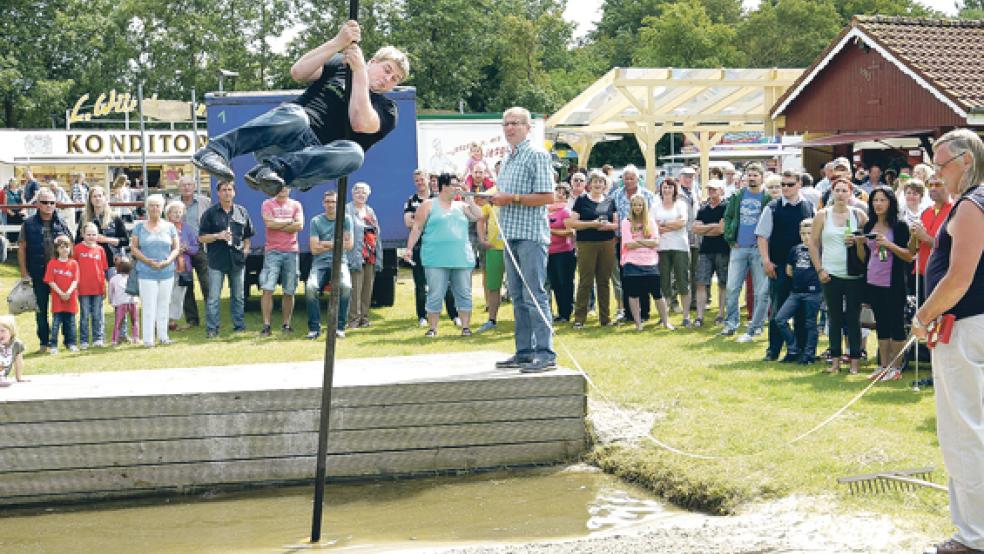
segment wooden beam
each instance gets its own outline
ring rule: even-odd
[[[606,87],[614,80],[619,68],[614,68],[585,89],[585,90],[563,106],[556,112],[549,117],[545,124],[546,127],[552,127],[563,122],[567,118],[575,111]]]
[[[640,114],[645,114],[647,113],[645,101],[637,98],[627,87],[621,86],[616,86],[615,89],[627,100],[635,107]]]
[[[788,88],[795,82],[795,78],[780,78],[772,81],[764,79],[709,79],[705,78],[689,79],[630,78],[616,78],[613,84],[617,87],[621,86],[630,87],[654,86],[665,87],[755,87],[776,86]]]

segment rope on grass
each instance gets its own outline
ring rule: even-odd
[[[893,360],[880,372],[874,375],[870,383],[841,408],[809,430],[782,444],[784,446],[791,446],[815,433],[834,421],[881,381],[886,372],[900,359],[917,338],[912,335]],[[541,318],[551,330],[551,334],[572,362],[577,372],[583,376],[594,391],[605,401],[613,405],[618,405],[593,380],[566,345],[558,336],[551,320],[536,302],[532,302]],[[687,458],[703,460],[720,460],[753,457],[772,452],[769,448],[745,454],[714,455],[689,452],[673,446],[657,438],[651,433],[645,437],[655,445],[674,454]],[[519,266],[504,234],[495,209],[491,213],[496,222],[504,249],[515,267],[529,298],[533,300],[533,293]],[[632,423],[624,413],[616,411],[619,417],[623,418],[626,423]]]

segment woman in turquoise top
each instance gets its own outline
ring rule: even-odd
[[[409,261],[414,246],[422,235],[421,259],[424,267],[427,286],[426,312],[429,328],[424,336],[435,337],[442,301],[450,284],[462,323],[462,336],[471,336],[469,325],[472,306],[471,294],[471,275],[475,265],[475,258],[468,232],[468,223],[476,221],[481,215],[481,210],[470,195],[460,202],[454,199],[461,191],[457,177],[442,173],[438,179],[439,193],[437,197],[424,201],[416,213],[404,257]]]
[[[147,347],[153,347],[156,327],[157,337],[162,345],[170,344],[168,333],[168,316],[171,292],[173,287],[175,260],[179,253],[179,237],[175,226],[161,217],[164,206],[163,196],[156,194],[148,197],[146,201],[148,219],[135,225],[131,239],[131,253],[136,262],[135,270],[138,278],[139,292],[142,308],[143,343]]]
[[[812,261],[821,282],[828,311],[829,343],[832,365],[827,371],[831,373],[838,373],[840,366],[842,328],[846,326],[851,375],[856,374],[860,367],[861,345],[860,313],[864,281],[862,277],[864,253],[861,229],[867,221],[866,215],[860,210],[850,207],[848,203],[853,194],[853,185],[845,179],[839,178],[832,183],[831,205],[821,210],[814,219],[809,249]],[[849,270],[853,265],[857,271]]]

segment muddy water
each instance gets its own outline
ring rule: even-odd
[[[589,535],[672,513],[646,492],[596,472],[557,468],[450,478],[429,478],[361,484],[330,485],[326,490],[327,504],[322,543],[331,543],[330,550],[341,552],[374,552],[482,542],[525,541]],[[118,503],[93,507],[49,510],[39,513],[0,516],[0,553],[93,552],[100,554],[287,552],[299,550],[310,531],[312,489],[308,486],[248,492],[224,493],[189,499]]]

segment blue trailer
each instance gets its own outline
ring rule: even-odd
[[[373,297],[373,305],[393,305],[397,264],[396,249],[405,245],[408,232],[403,222],[403,204],[412,191],[412,173],[417,164],[416,95],[414,87],[398,87],[386,95],[398,105],[399,119],[396,128],[367,152],[364,165],[349,177],[349,186],[364,181],[373,189],[368,203],[375,209],[380,222],[384,267],[382,274],[377,276]],[[297,97],[302,90],[287,91],[206,93],[208,135],[214,137],[240,126],[251,119]],[[236,202],[246,207],[251,216],[256,230],[246,268],[245,293],[248,298],[251,285],[258,284],[258,275],[262,265],[265,237],[261,214],[261,203],[269,197],[249,187],[242,176],[257,163],[251,154],[230,160],[236,176]],[[303,204],[306,225],[299,235],[301,276],[305,279],[311,264],[307,227],[312,217],[323,212],[322,193],[327,188],[335,188],[337,183],[329,182],[302,193],[294,191],[291,196]],[[216,182],[213,177],[211,186],[214,199]],[[351,199],[350,189],[346,198]]]

